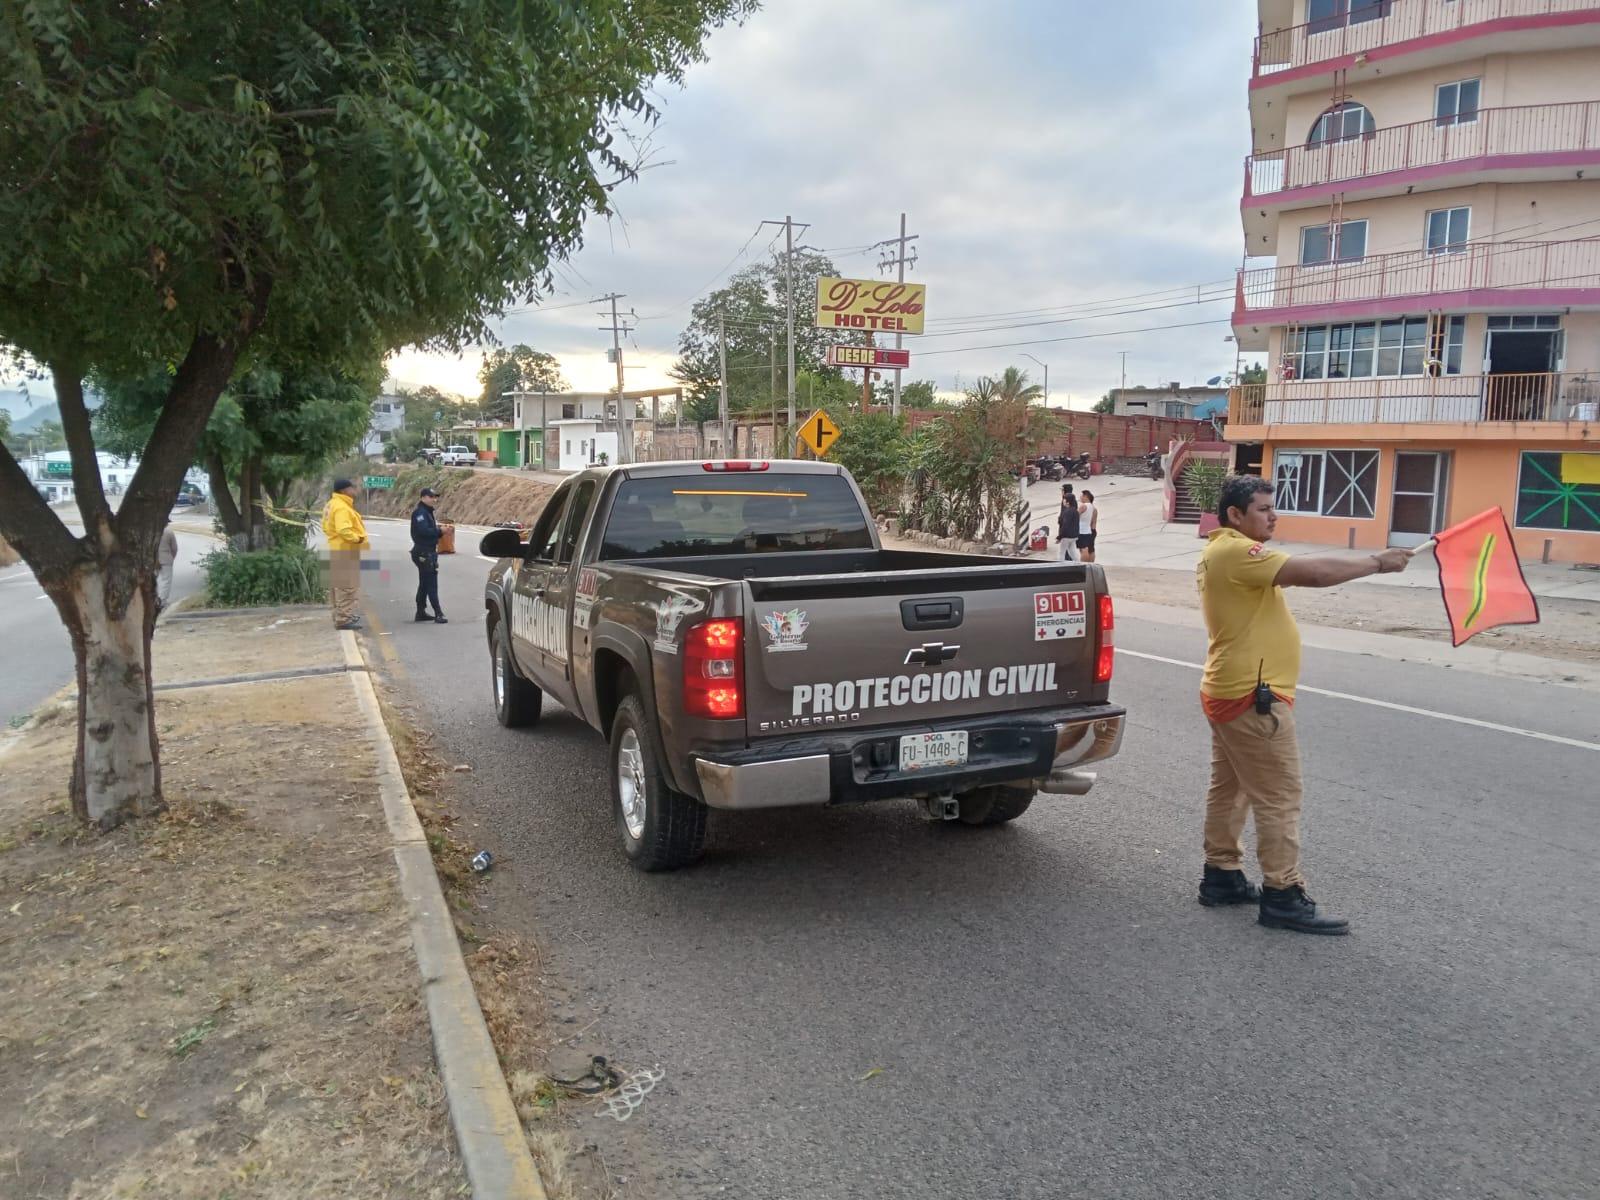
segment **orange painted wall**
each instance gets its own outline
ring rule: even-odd
[[[1575,451],[1571,442],[1480,442],[1441,446],[1353,440],[1327,444],[1267,443],[1264,447],[1263,474],[1271,479],[1273,454],[1279,449],[1378,449],[1380,456],[1375,515],[1369,520],[1279,514],[1276,535],[1278,540],[1346,547],[1354,529],[1354,546],[1359,549],[1380,549],[1387,545],[1392,502],[1395,450],[1443,450],[1452,454],[1446,497],[1447,523],[1453,524],[1498,504],[1513,521],[1520,455],[1523,450]],[[1536,529],[1513,529],[1519,555],[1530,564],[1543,560],[1546,539],[1550,541],[1550,562],[1600,562],[1600,534]]]

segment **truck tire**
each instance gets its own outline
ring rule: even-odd
[[[1031,791],[998,785],[990,785],[957,795],[960,822],[970,826],[987,826],[1008,822],[1022,815],[1030,806],[1034,795]]]
[[[529,727],[538,724],[542,711],[542,689],[519,675],[511,658],[507,632],[504,621],[497,621],[491,635],[492,683],[496,716],[501,725],[508,728]]]
[[[628,694],[620,704],[611,727],[609,756],[611,797],[623,850],[634,867],[647,871],[671,870],[697,862],[704,850],[707,810],[701,802],[673,790],[666,781],[644,707],[637,694]]]

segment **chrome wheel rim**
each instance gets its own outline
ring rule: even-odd
[[[505,700],[505,656],[502,648],[494,654],[493,670],[495,697],[497,706],[503,708]]]
[[[646,802],[642,751],[637,733],[630,728],[623,731],[619,744],[617,767],[618,794],[623,821],[629,836],[635,840],[643,839]]]

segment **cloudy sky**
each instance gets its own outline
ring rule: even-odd
[[[829,249],[843,273],[876,277],[880,251],[848,251],[896,234],[900,211],[919,238],[914,278],[928,286],[928,334],[908,339],[915,378],[932,378],[943,391],[1014,364],[1044,374],[1024,353],[1049,364],[1052,402],[1087,404],[1118,383],[1125,350],[1129,384],[1202,381],[1234,366],[1226,319],[1241,248],[1238,207],[1248,136],[1245,90],[1256,6],[1239,0],[1204,6],[1165,0],[1109,7],[1049,0],[875,0],[771,0],[743,26],[719,31],[683,88],[662,89],[663,118],[651,142],[657,166],[617,193],[617,218],[595,221],[544,311],[509,315],[499,336],[556,354],[574,387],[601,390],[614,386],[598,306],[555,307],[617,290],[640,319],[626,352],[628,387],[662,386],[692,300],[739,267],[772,251],[774,228],[755,236],[758,222],[788,215],[808,224],[802,243]],[[478,353],[457,358],[405,352],[391,362],[395,379],[475,395]]]
[[[930,378],[947,391],[1013,364],[1043,376],[1027,353],[1050,365],[1051,402],[1085,406],[1118,382],[1125,350],[1129,384],[1202,381],[1234,366],[1226,321],[1242,240],[1237,212],[1249,132],[1245,93],[1256,6],[1243,0],[1204,5],[1154,0],[1110,7],[1055,0],[874,0],[770,0],[743,26],[719,31],[683,86],[660,89],[663,117],[651,140],[652,168],[616,193],[617,217],[591,221],[584,249],[560,269],[558,289],[542,309],[508,315],[498,336],[553,353],[576,388],[602,390],[615,386],[599,305],[577,303],[614,290],[639,320],[625,351],[628,387],[663,386],[691,302],[741,266],[772,252],[776,230],[757,223],[788,214],[809,225],[799,242],[829,250],[845,274],[876,277],[880,252],[857,249],[895,234],[902,210],[919,239],[914,279],[928,286],[928,334],[910,339],[913,379]],[[479,350],[457,357],[405,351],[390,360],[394,381],[476,396]]]

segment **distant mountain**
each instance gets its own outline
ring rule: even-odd
[[[25,434],[34,432],[42,425],[49,422],[59,423],[61,418],[58,405],[54,401],[54,390],[48,383],[33,385],[26,396],[18,389],[0,390],[0,406],[11,413],[11,428],[14,433]],[[85,404],[91,411],[99,408],[104,400],[96,393],[86,391]]]
[[[57,404],[52,403],[36,406],[19,415],[13,415],[11,428],[14,434],[29,434],[35,432],[44,424],[50,422],[60,423],[60,413]]]

